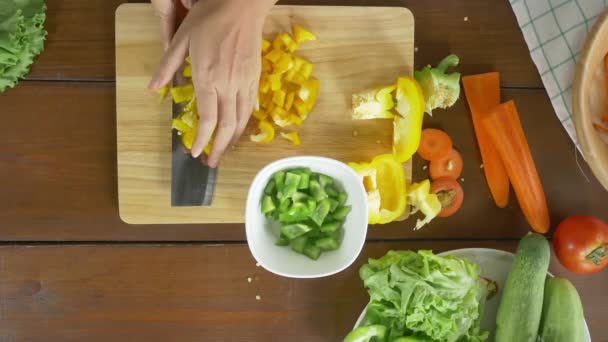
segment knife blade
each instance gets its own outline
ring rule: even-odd
[[[187,153],[181,142],[181,137],[173,129],[172,138],[171,204],[172,207],[195,206],[210,206],[212,203],[218,171],[217,168],[211,168],[204,164],[197,158],[193,158],[190,153]],[[173,103],[172,109],[173,119],[183,112],[183,105],[179,104]]]

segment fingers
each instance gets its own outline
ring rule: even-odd
[[[192,7],[197,1],[198,0],[181,0],[181,2],[185,9],[190,10]]]
[[[238,92],[236,99],[236,129],[233,136],[231,141],[231,145],[236,144],[244,131],[247,125],[251,112],[252,107],[250,97],[251,96],[250,89],[243,89]]]
[[[200,82],[196,79],[194,79],[196,92],[197,105],[199,116],[199,121],[197,134],[192,146],[191,153],[194,158],[199,157],[209,142],[216,127],[218,114],[218,97],[216,89],[207,82]]]
[[[175,73],[183,63],[188,50],[188,36],[186,30],[182,24],[175,34],[167,50],[164,55],[154,76],[150,82],[149,87],[152,90],[157,90],[170,82]]]
[[[161,37],[163,42],[163,46],[166,52],[168,48],[174,33],[175,33],[176,8],[173,0],[152,0],[152,4],[154,7],[158,16],[160,17],[161,33]]]
[[[237,123],[236,106],[236,93],[226,92],[220,95],[220,100],[218,104],[218,118],[216,134],[214,140],[212,149],[208,161],[208,165],[213,168],[218,166],[221,157],[224,153],[232,140],[235,132]]]

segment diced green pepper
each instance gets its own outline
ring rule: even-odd
[[[264,195],[262,199],[261,208],[261,210],[263,214],[267,214],[271,212],[276,209],[276,207],[273,201],[271,196],[267,195]]]
[[[306,245],[308,238],[306,235],[303,235],[291,240],[291,245],[293,250],[299,253],[303,253],[304,248]]]
[[[306,193],[297,191],[292,197],[292,201],[295,202],[306,202],[311,197],[306,194]]]
[[[310,174],[308,173],[302,173],[300,174],[301,178],[299,184],[298,189],[303,190],[304,190],[308,189],[309,185],[310,178]]]
[[[317,205],[316,201],[312,199],[309,199],[307,202],[307,206],[311,215],[313,214],[315,210]]]
[[[336,189],[334,185],[330,184],[325,187],[325,190],[329,197],[337,199],[339,194],[338,190]]]
[[[325,234],[320,231],[319,229],[314,228],[309,232],[307,234],[309,241],[312,240],[323,237],[325,237]],[[310,227],[314,227],[314,224],[313,226]]]
[[[330,212],[332,213],[338,208],[339,204],[340,203],[336,200],[331,198],[329,198],[330,206]]]
[[[381,341],[385,341],[387,333],[387,327],[380,325],[367,325],[369,326],[358,327],[353,330],[344,338],[343,342],[362,342]]]
[[[332,215],[333,218],[337,220],[341,220],[345,219],[345,218],[351,210],[351,206],[344,206],[337,208]]]
[[[264,194],[269,195],[273,195],[276,185],[276,183],[274,179],[271,179],[266,186],[264,190]]]
[[[310,212],[307,205],[303,203],[296,202],[285,212],[279,213],[279,221],[283,223],[296,223],[305,220],[310,216]]]
[[[340,206],[343,206],[346,202],[347,198],[347,194],[344,192],[340,192],[338,195],[338,201]]]
[[[312,230],[312,227],[309,226],[304,224],[290,224],[292,225],[287,225],[281,226],[280,231],[284,236],[290,240],[292,240],[302,235],[303,235]]]
[[[275,245],[280,246],[288,246],[290,242],[289,239],[282,234],[280,234],[280,235],[276,242],[275,241]]]
[[[323,174],[319,174],[319,181],[320,185],[324,188],[326,188],[327,185],[333,184],[333,180],[332,178],[328,176]]]
[[[329,201],[329,199],[324,199],[317,203],[317,206],[314,212],[311,216],[311,219],[320,227],[329,213],[331,205]]]
[[[338,221],[330,221],[332,222],[327,222],[323,224],[320,228],[321,231],[325,233],[327,233],[335,231],[339,229],[342,225],[342,223]]]
[[[278,213],[283,213],[287,211],[291,206],[292,202],[291,199],[287,198],[285,198],[280,202],[278,210],[280,212]]]
[[[315,241],[315,245],[321,249],[323,251],[329,251],[338,249],[339,245],[338,241],[330,237],[325,237],[327,238],[322,238]]]
[[[303,254],[314,260],[318,259],[321,253],[321,249],[317,246],[313,244],[306,244],[303,250]]]
[[[332,232],[328,232],[324,234],[328,237],[330,237],[337,241],[341,241],[344,231],[345,230],[341,227],[338,228],[338,229]]]
[[[280,192],[282,192],[284,186],[285,178],[285,172],[283,171],[278,171],[273,175],[273,179],[275,182],[277,191]]]
[[[282,192],[283,196],[285,197],[289,197],[293,196],[296,192],[298,188],[301,177],[300,175],[292,172],[287,172],[286,174],[284,186],[281,192]]]
[[[328,197],[325,191],[317,180],[311,180],[309,183],[310,193],[313,198],[318,201],[322,200]]]

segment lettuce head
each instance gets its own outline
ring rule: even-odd
[[[43,0],[0,0],[0,93],[10,87],[14,87],[18,81],[19,78],[23,78],[29,71],[29,67],[32,63],[34,58],[43,50],[45,37],[47,33],[43,26],[46,18],[45,13],[46,7]]]
[[[359,273],[370,296],[370,301],[366,313],[366,323],[372,325],[382,325],[388,328],[388,341],[405,336],[416,336],[420,339],[445,342],[467,341],[476,342],[485,340],[489,334],[480,328],[480,321],[488,290],[485,281],[480,278],[480,270],[478,266],[463,259],[451,256],[444,257],[436,256],[430,251],[390,251],[380,259],[369,259],[368,263],[362,266]]]

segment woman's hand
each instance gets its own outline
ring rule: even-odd
[[[191,9],[173,36],[170,28],[175,26],[176,0],[152,0],[162,20],[162,34],[165,41],[171,40],[157,72],[150,83],[150,88],[156,90],[170,82],[188,54],[192,60],[192,76],[200,119],[196,138],[192,146],[191,153],[193,157],[198,157],[209,142],[214,131],[215,135],[212,150],[207,161],[209,167],[216,167],[228,146],[236,142],[245,129],[256,99],[261,66],[261,51],[262,30],[265,17],[276,0],[206,0],[194,1],[182,0],[184,6]]]

